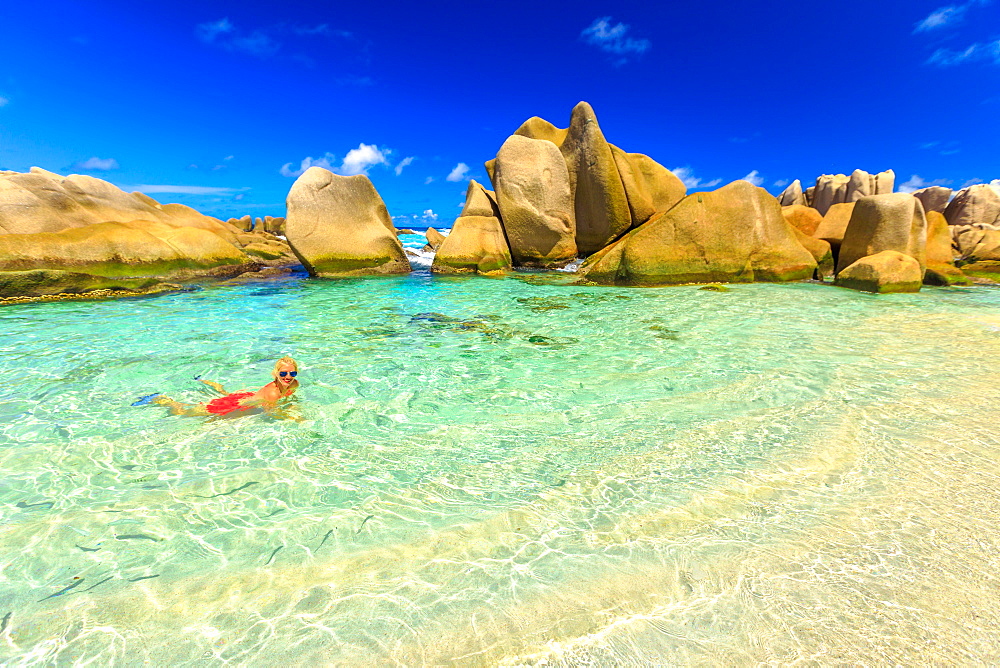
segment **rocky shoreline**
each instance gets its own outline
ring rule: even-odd
[[[644,154],[626,152],[606,140],[592,108],[583,101],[573,109],[567,129],[535,117],[522,124],[485,165],[493,190],[470,180],[464,207],[447,237],[428,229],[428,245],[436,251],[431,269],[434,273],[497,276],[520,268],[557,269],[584,260],[575,273],[579,284],[632,286],[831,279],[838,286],[871,292],[915,292],[923,285],[963,285],[1000,280],[1000,196],[990,184],[974,185],[956,192],[937,186],[910,193],[893,192],[894,172],[822,175],[806,190],[797,179],[778,198],[744,180],[711,191],[688,194],[679,178]],[[162,204],[141,193],[127,193],[100,179],[78,175],[62,176],[34,167],[28,173],[0,172],[0,305],[33,301],[141,296],[184,290],[199,282],[283,276],[300,264],[315,277],[403,274],[412,270],[386,206],[366,175],[341,176],[314,166],[298,177],[287,196],[287,217],[215,219],[180,204]]]

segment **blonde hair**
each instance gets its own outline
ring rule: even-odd
[[[281,366],[290,365],[294,366],[297,371],[297,362],[292,358],[288,356],[284,356],[275,363],[272,373],[272,375],[276,377]]]

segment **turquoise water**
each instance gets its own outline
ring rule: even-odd
[[[300,279],[214,286],[195,292],[142,300],[23,305],[0,310],[0,662],[16,665],[133,664],[535,665],[804,662],[993,663],[1000,661],[1000,470],[995,360],[1000,359],[1000,289],[929,289],[915,295],[873,296],[816,284],[738,285],[719,293],[688,286],[655,290],[569,286],[570,276],[530,274],[504,279],[448,279],[417,272],[405,278],[329,281]],[[293,407],[299,421],[252,415],[235,419],[173,418],[162,407],[130,407],[135,397],[159,390],[186,402],[211,399],[193,375],[221,381],[230,390],[261,387],[277,357],[298,358],[302,385]]]

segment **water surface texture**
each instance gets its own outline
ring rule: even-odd
[[[0,310],[0,664],[497,665],[831,663],[967,664],[1000,662],[1000,406],[996,398],[1000,335],[1000,289],[927,289],[919,294],[873,296],[817,284],[735,285],[726,293],[687,287],[644,289],[582,287],[534,273],[500,280],[434,278],[421,272],[401,278],[331,281],[291,278],[142,300],[22,305]],[[191,402],[212,398],[192,377],[200,374],[233,390],[263,386],[275,360],[288,353],[300,361],[299,421],[253,415],[232,419],[178,418],[155,406],[130,407],[138,396],[158,391]]]

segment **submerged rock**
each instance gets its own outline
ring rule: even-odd
[[[0,271],[0,299],[9,299],[19,297],[32,298],[59,295],[85,295],[89,293],[94,297],[151,294],[182,289],[177,285],[164,283],[155,278],[114,278],[64,270],[53,270],[36,269],[25,271]]]
[[[410,266],[385,205],[366,175],[341,176],[319,167],[310,168],[295,181],[287,197],[286,237],[295,253],[312,276],[333,277],[354,275],[408,273]]]
[[[923,272],[918,261],[909,255],[893,250],[887,250],[861,258],[838,273],[835,281],[836,285],[862,291],[876,293],[919,292],[922,282]]]
[[[577,256],[575,238],[575,219],[568,171],[559,149],[549,141],[529,138],[519,135],[511,135],[504,143],[497,155],[494,180],[498,205],[514,263],[519,266],[550,267],[561,267]]]
[[[817,266],[812,254],[799,243],[792,229],[784,219],[776,199],[764,190],[744,181],[737,181],[715,191],[689,195],[667,212],[661,213],[614,244],[589,258],[580,269],[581,274],[594,283],[620,285],[659,285],[689,283],[775,281],[807,279],[813,276]]]
[[[907,193],[890,193],[863,197],[857,201],[841,245],[837,261],[838,272],[864,257],[890,250],[907,254],[918,262],[921,278],[926,265],[927,222],[922,206],[916,198]]]

